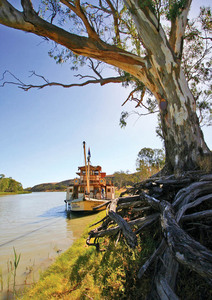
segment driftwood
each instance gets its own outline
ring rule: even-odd
[[[176,280],[179,265],[183,265],[198,274],[210,285],[212,284],[212,251],[210,241],[212,217],[212,174],[204,174],[196,172],[190,172],[180,178],[176,178],[172,176],[160,178],[154,177],[136,185],[124,193],[129,195],[111,201],[107,210],[108,214],[102,221],[101,225],[97,228],[90,231],[87,241],[87,245],[98,245],[96,249],[100,249],[98,242],[99,237],[119,235],[117,241],[123,236],[130,247],[135,248],[138,242],[137,236],[142,233],[145,227],[151,228],[157,221],[160,226],[162,240],[158,242],[158,246],[152,254],[140,268],[138,272],[138,280],[142,281],[142,277],[146,271],[151,266],[155,266],[155,274],[152,281],[152,287],[147,299],[179,299],[175,292]],[[197,231],[203,233],[207,237],[202,245],[203,238],[198,238]],[[94,242],[90,241],[94,238]]]

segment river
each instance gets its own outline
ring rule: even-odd
[[[7,291],[8,289],[12,290],[13,282],[13,277],[10,269],[10,265],[14,260],[14,248],[17,254],[21,254],[20,261],[17,269],[16,284],[17,289],[25,285],[29,285],[39,279],[40,271],[45,270],[55,259],[58,255],[69,248],[77,238],[81,236],[86,225],[92,221],[94,217],[93,215],[82,216],[67,214],[64,202],[65,196],[64,192],[43,192],[37,193],[0,196],[0,291]]]

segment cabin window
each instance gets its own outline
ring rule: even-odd
[[[70,192],[73,192],[73,189],[71,187]]]
[[[109,194],[111,190],[110,189],[109,187],[108,190]]]
[[[100,173],[98,171],[94,171],[94,174],[97,175]]]

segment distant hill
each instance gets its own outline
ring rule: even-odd
[[[73,179],[63,181],[54,183],[44,183],[33,186],[30,190],[32,192],[37,192],[54,191],[65,191],[67,187],[68,186],[73,183]]]
[[[130,174],[120,171],[110,175],[106,175],[106,179],[107,183],[113,183],[115,187],[119,188],[119,189],[127,186],[131,186],[136,183],[140,181],[145,179],[140,172],[137,172]],[[74,184],[74,179],[68,179],[70,180],[65,180],[60,182],[52,183],[44,183],[33,186],[31,189],[26,189],[32,192],[36,192],[55,191],[66,191],[68,185]]]

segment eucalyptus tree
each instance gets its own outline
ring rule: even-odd
[[[37,13],[30,0],[21,0],[22,10],[18,10],[6,0],[0,0],[0,23],[6,26],[29,32],[53,41],[64,48],[55,55],[54,51],[49,52],[59,63],[63,60],[72,59],[73,67],[88,62],[95,75],[89,78],[82,84],[95,83],[105,84],[109,82],[120,82],[124,85],[134,81],[134,89],[126,100],[134,98],[134,93],[140,90],[141,95],[137,105],[141,105],[146,91],[154,96],[157,102],[161,120],[162,136],[164,140],[166,155],[166,172],[178,174],[188,171],[204,169],[211,173],[211,152],[205,142],[196,111],[196,96],[201,92],[195,88],[201,74],[209,76],[209,61],[207,71],[201,60],[196,62],[196,67],[192,67],[189,60],[182,60],[185,54],[184,41],[186,34],[187,19],[192,0],[155,1],[149,0],[101,0],[97,1],[67,0],[56,1],[48,0],[42,1],[41,9]],[[115,199],[110,205],[107,217],[103,219],[102,225],[90,232],[87,244],[98,246],[98,238],[105,235],[115,235],[121,230],[129,246],[133,248],[138,244],[137,236],[145,227],[158,221],[161,241],[152,255],[140,269],[138,274],[140,279],[146,270],[154,261],[156,265],[154,280],[150,299],[178,299],[174,291],[179,262],[205,278],[211,285],[212,279],[212,253],[208,248],[210,238],[203,239],[202,233],[204,229],[208,238],[208,223],[204,224],[205,220],[211,219],[212,212],[208,203],[212,196],[212,180],[211,175],[198,174],[191,172],[188,177],[177,178],[173,175],[165,178],[152,178],[135,186],[133,192],[137,196]],[[99,69],[101,63],[113,66],[120,75],[104,79]],[[211,30],[211,16],[209,10],[205,10],[203,20],[204,26]],[[51,85],[59,85],[58,83],[48,82],[43,76],[44,84],[40,88]],[[34,85],[24,85],[19,80],[19,85],[26,90],[31,89]],[[169,22],[170,31],[163,26],[163,21]],[[192,79],[194,83],[192,95],[189,83]],[[212,38],[205,35],[204,40],[210,43]],[[202,73],[198,74],[197,66],[202,68]],[[207,206],[196,207],[204,202]],[[186,215],[186,210],[195,209]],[[66,87],[74,85],[59,84]],[[204,246],[199,243],[204,239]],[[142,134],[138,132],[138,140]],[[93,237],[95,242],[89,243]],[[135,226],[134,230],[130,229]]]
[[[145,91],[149,91],[156,98],[159,108],[166,153],[166,171],[178,173],[188,170],[200,169],[207,164],[211,167],[211,153],[204,139],[196,112],[196,101],[189,87],[182,67],[183,45],[188,15],[192,0],[168,1],[149,1],[126,0],[122,1],[114,0],[86,1],[74,0],[70,1],[66,0],[57,1],[51,0],[41,1],[41,7],[45,6],[45,10],[40,9],[38,13],[33,7],[32,0],[21,0],[22,11],[18,10],[6,0],[0,0],[0,23],[7,26],[35,34],[63,46],[62,54],[56,55],[57,60],[71,59],[75,65],[77,61],[81,63],[89,62],[97,77],[89,82],[97,81],[103,84],[109,82],[126,82],[132,80],[139,82],[139,87],[142,91],[138,106],[142,103]],[[111,65],[121,74],[117,77],[103,78],[97,70],[97,66],[101,62]],[[163,27],[164,17],[170,24],[170,29],[168,33]],[[96,66],[91,59],[97,60]],[[46,81],[45,85],[52,85]]]

